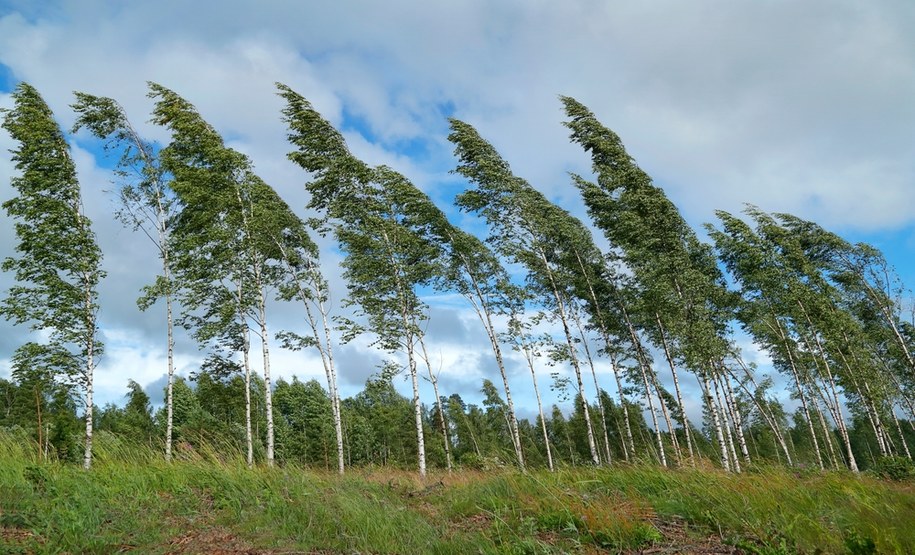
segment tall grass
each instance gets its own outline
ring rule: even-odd
[[[240,550],[399,553],[548,553],[637,550],[654,544],[725,543],[756,553],[915,553],[915,489],[912,484],[898,484],[842,473],[795,473],[774,467],[736,475],[709,470],[666,470],[651,466],[632,466],[607,469],[567,469],[556,473],[466,472],[434,475],[424,481],[411,472],[357,468],[344,477],[294,466],[247,469],[241,453],[223,447],[179,448],[177,462],[166,465],[156,446],[139,446],[102,433],[98,439],[94,469],[88,473],[75,466],[37,460],[37,450],[22,438],[0,432],[0,553],[106,553],[135,550],[146,553],[201,552],[230,543]]]

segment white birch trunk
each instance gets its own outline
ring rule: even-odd
[[[776,420],[764,406],[760,404],[753,393],[738,379],[732,375],[734,379],[752,401],[773,432],[777,443],[781,448],[786,458],[788,466],[793,466],[793,460],[781,429]],[[738,363],[747,375],[755,387],[758,387],[749,370],[746,366],[743,361],[738,358]]]
[[[846,374],[851,381],[861,401],[864,405],[867,416],[877,441],[881,456],[893,455],[892,440],[886,432],[879,414],[879,412],[873,401],[873,396],[865,376],[863,380],[864,388],[856,377],[856,373],[845,354],[840,348],[838,351],[846,370]],[[850,350],[853,361],[857,366],[861,366],[855,353],[850,349],[851,343],[846,332],[843,330],[843,336],[846,348]]]
[[[417,435],[418,459],[419,474],[424,479],[426,475],[426,458],[422,418],[422,411],[419,392],[419,385],[417,372],[412,343],[412,333],[407,339],[408,362],[413,392],[413,401],[416,431]]]
[[[711,392],[711,386],[707,372],[704,377],[703,387],[707,405],[712,415],[713,423],[716,433],[716,435],[720,449],[720,458],[722,466],[726,471],[730,471],[731,467],[729,461],[728,449],[722,428],[722,424],[719,415],[714,399]]]
[[[655,316],[662,341],[662,346],[671,371],[677,402],[680,408],[681,424],[684,430],[689,456],[694,466],[695,464],[690,425],[683,400],[675,365],[671,354],[666,336],[666,332],[658,313],[656,311]]]
[[[582,403],[583,413],[586,425],[587,435],[592,462],[596,465],[600,465],[600,458],[595,443],[592,423],[588,403],[586,399],[579,361],[575,353],[574,342],[570,331],[564,302],[560,294],[552,272],[549,268],[549,264],[543,251],[538,251],[553,292],[568,348]]]
[[[97,325],[92,301],[93,295],[91,275],[83,274],[84,298],[84,307],[87,326],[86,349],[85,386],[85,443],[83,468],[89,470],[92,464],[93,442],[93,429],[94,407],[93,403],[95,358],[95,341],[97,330]]]
[[[538,382],[533,361],[533,354],[523,335],[519,335],[519,340],[521,344],[521,348],[525,357],[529,369],[531,373],[532,381],[539,412],[542,432],[547,458],[549,468],[552,473],[555,470],[554,465],[548,432],[546,425],[542,401],[539,391]]]
[[[738,473],[742,473],[739,459],[736,450],[733,435],[733,430],[732,415],[729,414],[728,407],[722,401],[718,377],[716,376],[712,381],[715,394],[715,400],[721,413],[728,446],[728,451],[730,455],[733,469]]]
[[[621,440],[621,445],[626,463],[630,461],[630,451],[632,457],[636,457],[636,452],[633,435],[630,422],[629,410],[627,400],[624,395],[616,357],[611,351],[609,356],[613,373],[617,387],[623,413],[624,425],[626,436],[625,440]]]
[[[338,474],[343,475],[345,468],[345,454],[341,410],[333,353],[331,331],[328,320],[328,312],[324,303],[328,294],[326,283],[312,260],[306,260],[306,281],[310,294],[306,289],[298,271],[291,263],[288,252],[280,241],[275,238],[275,243],[281,251],[285,266],[293,281],[306,313],[306,317],[324,368],[331,404],[336,444]],[[311,308],[313,302],[321,316],[321,331]]]
[[[606,413],[601,397],[601,389],[597,377],[593,360],[585,333],[580,320],[577,315],[573,315],[573,317],[580,335],[586,358],[590,368],[597,396],[598,406],[601,419],[605,462],[610,465],[611,461],[611,454],[609,444]]]
[[[751,460],[743,430],[743,418],[738,406],[730,383],[726,375],[721,375],[720,378],[722,381],[725,398],[734,417],[735,432],[737,436],[738,443],[745,462],[749,467]]]
[[[895,412],[894,408],[890,405],[890,412],[892,416],[905,453],[907,458],[912,460],[912,456],[910,451],[901,426]]]
[[[85,401],[86,405],[85,412],[85,439],[84,458],[83,465],[84,469],[89,470],[92,464],[93,440],[93,384],[94,378],[93,341],[90,342],[86,368]]]
[[[612,370],[617,387],[620,401],[624,416],[626,437],[629,443],[628,449],[625,441],[621,441],[624,458],[627,462],[630,460],[630,449],[632,453],[632,457],[636,455],[636,451],[630,421],[628,404],[624,394],[618,367],[617,362],[612,350],[612,344],[609,333],[603,320],[603,315],[590,278],[582,260],[577,250],[575,252],[578,263],[586,282],[592,304],[593,304],[600,330],[608,353],[610,358]],[[602,411],[602,418],[606,420],[604,416]]]
[[[473,295],[467,294],[466,297],[480,319],[487,334],[502,380],[508,410],[509,426],[516,458],[519,467],[523,472],[526,468],[523,452],[517,418],[501,350],[492,320],[489,304],[479,285],[478,281],[474,273],[470,271],[470,265],[462,253],[461,258],[473,289]]]
[[[817,402],[816,409],[824,436],[824,441],[826,442],[829,455],[835,470],[839,470],[839,466],[838,457],[833,444],[833,439],[831,430],[828,427],[822,410]]]
[[[658,449],[659,462],[665,467],[668,467],[664,445],[656,410],[654,404],[653,397],[647,374],[650,369],[646,371],[645,365],[639,364],[645,390],[645,395],[649,406],[649,410],[654,428]]]
[[[424,339],[421,335],[419,340],[425,364],[429,375],[429,379],[432,384],[439,415],[439,421],[444,444],[444,448],[446,459],[446,466],[449,473],[453,471],[448,429],[443,406],[437,383],[437,378],[432,369],[430,358],[427,351]]]
[[[675,454],[677,466],[682,466],[682,455],[679,444],[665,398],[662,394],[662,389],[656,373],[652,372],[651,375],[652,384],[657,395],[659,406],[670,436],[670,440]]]
[[[251,414],[251,397],[250,376],[251,376],[249,355],[250,347],[249,331],[246,320],[243,308],[243,293],[242,286],[239,282],[237,285],[237,300],[238,316],[243,330],[242,343],[243,366],[244,376],[246,446],[246,463],[249,468],[253,467],[253,444]]]
[[[267,434],[266,457],[268,466],[273,468],[275,455],[274,450],[274,425],[270,367],[269,346],[269,338],[266,320],[266,304],[265,291],[262,285],[260,285],[260,298],[258,304],[261,343],[262,349],[264,381],[265,383],[265,395]]]
[[[166,296],[167,328],[167,381],[166,404],[166,435],[165,456],[166,462],[171,462],[172,458],[173,434],[173,395],[174,373],[174,344],[172,302],[170,291]]]
[[[645,395],[649,408],[655,430],[655,434],[659,452],[659,460],[663,466],[667,466],[666,456],[662,438],[655,408],[653,403],[651,391],[646,373],[653,371],[648,365],[641,343],[632,324],[625,307],[621,307],[623,316],[630,335],[630,338],[636,351],[638,365],[641,373],[645,390]]]
[[[336,372],[331,345],[331,341],[330,330],[327,319],[327,314],[324,308],[323,302],[319,300],[319,309],[322,316],[323,327],[325,336],[325,348],[320,351],[326,350],[326,354],[322,352],[322,361],[326,361],[325,368],[328,380],[328,386],[331,397],[336,441],[338,464],[338,474],[344,475],[344,448],[342,424],[341,403],[338,389]],[[314,334],[318,335],[316,329]]]
[[[785,349],[794,380],[798,395],[802,405],[818,464],[821,470],[825,469],[823,458],[808,405],[807,398],[793,355],[786,333],[777,316],[773,312],[773,317],[777,326],[777,330],[782,340],[783,345]]]
[[[909,367],[915,378],[915,361],[908,347],[908,343],[902,336],[896,323],[896,319],[890,308],[883,303],[876,291],[866,278],[862,274],[861,280],[871,299],[880,309],[880,311],[885,320],[890,326],[894,334],[897,344],[902,350]]]
[[[828,390],[836,407],[834,418],[846,449],[849,468],[856,473],[859,471],[851,445],[850,440],[844,418],[841,413],[841,405],[839,401],[835,386],[835,382],[826,353],[819,336],[813,323],[803,304],[799,299],[797,303],[800,307],[811,330],[813,337],[818,348],[823,365],[826,371]]]
[[[249,468],[253,467],[253,443],[252,430],[251,407],[251,374],[249,356],[250,345],[248,331],[246,326],[244,332],[243,346],[242,350],[243,354],[245,397],[245,418],[246,440],[246,462]]]

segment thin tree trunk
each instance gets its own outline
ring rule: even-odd
[[[259,283],[260,293],[260,298],[258,304],[260,332],[262,350],[265,391],[265,399],[267,422],[267,437],[266,456],[268,467],[274,466],[275,448],[273,409],[271,383],[269,348],[269,338],[266,321],[266,304],[265,291],[262,285]]]
[[[620,400],[623,413],[624,425],[626,436],[625,440],[621,439],[621,445],[626,463],[630,461],[630,451],[633,457],[637,456],[631,427],[628,404],[627,400],[624,395],[617,360],[615,354],[609,350],[609,356],[613,373],[618,390]],[[628,449],[626,442],[628,440]]]
[[[828,451],[835,470],[839,470],[839,466],[837,454],[834,448],[832,438],[832,432],[829,430],[822,411],[817,405],[816,409],[824,436],[824,441],[826,442]]]
[[[818,464],[821,470],[825,468],[818,440],[808,406],[806,395],[800,377],[786,333],[777,316],[773,312],[773,317],[775,321],[778,331],[783,343],[798,393],[807,422]]]
[[[729,462],[729,457],[721,422],[715,402],[711,392],[711,385],[707,372],[703,376],[704,380],[702,384],[705,395],[707,405],[712,415],[713,421],[720,450],[720,458],[722,466],[726,471],[731,471],[731,466]]]
[[[647,373],[653,371],[648,365],[640,342],[626,310],[625,307],[621,307],[622,311],[631,339],[636,350],[637,360],[643,381],[643,385],[645,389],[645,395],[649,406],[649,410],[655,430],[655,435],[659,452],[658,451],[659,460],[663,466],[667,467],[667,461],[661,433],[653,401]]]
[[[736,473],[741,473],[741,468],[735,445],[732,431],[733,425],[732,420],[733,416],[729,414],[728,407],[722,401],[718,377],[716,376],[712,381],[715,394],[715,400],[721,413],[729,451],[733,467]]]
[[[161,173],[157,173],[154,183],[155,213],[152,214],[143,210],[143,216],[139,216],[128,206],[124,204],[134,222],[158,248],[162,261],[163,277],[168,289],[165,294],[167,329],[167,372],[165,462],[171,462],[173,447],[173,393],[174,371],[174,331],[170,266],[168,238],[171,212],[163,201],[166,187],[163,183]],[[153,155],[126,116],[126,112],[120,104],[115,101],[115,105],[123,116],[121,123],[125,126],[127,133],[137,152],[143,159],[146,168],[156,168]],[[152,223],[154,219],[158,240],[157,242],[142,223],[144,219]]]
[[[848,464],[851,470],[857,474],[858,468],[851,445],[846,425],[841,413],[841,407],[835,387],[835,380],[832,373],[825,350],[808,313],[802,302],[798,299],[797,303],[800,307],[804,315],[807,322],[810,326],[812,334],[818,348],[822,362],[827,374],[829,391],[835,403],[836,409],[836,423],[839,429],[840,434],[845,445],[848,459]]]
[[[33,388],[35,395],[36,406],[37,424],[38,448],[38,455],[39,461],[48,458],[43,455],[44,438],[43,435],[42,412],[41,407],[41,397],[39,391],[38,381]],[[10,412],[8,408],[7,413],[7,417]]]
[[[238,312],[239,322],[244,329],[244,340],[243,353],[245,368],[245,429],[248,452],[248,467],[252,467],[254,463],[254,444],[251,431],[251,369],[249,357],[251,349],[251,344],[248,323],[242,302],[242,287],[238,286]],[[251,247],[251,233],[248,224],[248,214],[245,210],[245,203],[241,195],[241,189],[236,185],[235,190],[235,197],[238,202],[238,208],[242,218],[242,223],[245,233],[244,246],[251,258],[250,262],[255,269],[255,274],[258,280],[257,287],[262,290],[258,269],[260,261],[257,252]],[[273,415],[267,414],[268,419],[272,419]],[[272,421],[267,427],[272,427]]]
[[[891,404],[890,408],[890,412],[892,416],[899,436],[907,458],[912,459],[912,455],[910,451],[904,434],[898,419]]]
[[[725,374],[719,376],[722,382],[722,387],[724,394],[726,400],[734,417],[735,430],[740,448],[746,464],[749,466],[751,464],[751,460],[743,431],[743,419],[735,399],[732,388]],[[721,366],[724,366],[722,362]]]
[[[792,457],[781,429],[777,421],[762,404],[758,401],[753,393],[738,379],[732,375],[735,380],[753,402],[757,409],[766,421],[775,436],[777,444],[780,446],[785,455],[788,466],[793,466]],[[752,382],[754,387],[758,387],[749,370],[746,366],[743,361],[738,358],[738,363]]]
[[[897,377],[892,373],[891,369],[887,368],[887,373],[892,379],[896,387],[899,398],[908,410],[910,417],[908,420],[909,424],[913,431],[915,431],[915,406],[910,399],[906,396],[902,386]]]
[[[274,241],[280,250],[287,271],[292,277],[299,297],[303,304],[306,314],[306,319],[312,332],[316,347],[322,360],[330,396],[335,433],[337,452],[337,469],[339,474],[343,476],[345,465],[344,436],[341,411],[336,372],[333,355],[332,342],[326,307],[324,303],[328,295],[327,285],[313,261],[309,259],[305,261],[308,287],[311,292],[306,291],[299,273],[291,262],[288,252],[280,241],[276,237]],[[321,315],[321,327],[324,336],[319,331],[317,321],[311,309],[312,301]]]
[[[865,410],[881,452],[881,456],[885,456],[893,453],[890,436],[886,432],[876,406],[873,402],[873,397],[866,378],[863,380],[864,388],[862,388],[848,359],[842,349],[838,349],[838,353],[841,358],[848,377],[851,381],[865,407]],[[849,351],[856,366],[861,366],[858,358],[853,349],[847,333],[843,331],[843,337],[845,346]]]
[[[590,368],[597,396],[598,406],[601,419],[603,437],[604,441],[604,457],[607,464],[611,464],[611,456],[609,444],[609,439],[607,427],[607,421],[605,409],[601,396],[601,389],[596,374],[594,363],[583,327],[577,314],[573,314],[573,318],[580,335],[586,358]]]
[[[873,413],[877,431],[883,438],[886,448],[887,453],[891,455],[894,454],[895,447],[889,432],[887,430],[880,415],[880,412],[874,401],[874,397],[866,377],[863,381],[864,386],[871,412]],[[891,406],[889,411],[892,411]]]
[[[656,410],[654,404],[653,397],[647,373],[650,369],[646,370],[644,366],[640,365],[641,375],[642,375],[646,398],[648,403],[653,425],[655,429],[655,435],[657,443],[659,460],[663,467],[668,467],[664,445]]]
[[[683,400],[675,365],[671,354],[666,336],[666,332],[658,313],[656,311],[655,316],[662,341],[662,346],[671,371],[674,385],[677,402],[680,408],[681,422],[685,434],[689,455],[694,466],[695,465],[693,448],[691,435],[691,431],[688,418]]]
[[[913,377],[915,377],[915,359],[909,350],[907,342],[902,336],[896,323],[896,319],[893,313],[884,303],[880,301],[880,297],[875,290],[862,274],[861,281],[872,300],[879,308],[882,315],[893,331],[897,344],[902,350],[909,368],[912,372]]]
[[[812,385],[815,389],[820,401],[829,413],[840,436],[838,441],[840,442],[844,440],[841,434],[839,420],[841,417],[839,411],[841,411],[841,406],[837,407],[832,404],[832,399],[827,394],[823,392],[823,387],[820,387],[818,384],[814,383]],[[831,443],[834,438],[831,433],[828,437]],[[843,458],[842,460],[842,464],[847,464]],[[835,459],[837,454],[832,454]],[[839,449],[841,452],[841,445],[839,445]],[[821,417],[822,415],[822,408],[821,410]]]
[[[249,468],[253,467],[253,443],[252,430],[251,407],[251,376],[249,356],[250,345],[248,328],[245,325],[243,335],[243,343],[242,348],[244,371],[245,403],[245,419],[246,441],[246,462]],[[240,317],[244,320],[243,314],[240,313]]]
[[[669,432],[672,445],[677,461],[677,466],[682,466],[682,455],[679,444],[671,418],[668,409],[666,401],[662,393],[662,389],[656,373],[652,372],[651,375],[652,383],[656,392],[663,417]]]
[[[600,458],[595,443],[592,423],[586,398],[578,358],[575,354],[575,348],[573,339],[569,328],[565,305],[545,255],[542,250],[537,250],[542,262],[551,285],[552,291],[557,304],[558,314],[562,324],[571,360],[582,402],[583,413],[586,425],[587,435],[592,462],[596,465],[600,465]]]
[[[336,372],[331,345],[331,341],[330,330],[327,319],[327,313],[322,302],[319,297],[318,305],[322,318],[322,324],[325,336],[325,346],[322,350],[322,359],[326,359],[326,371],[332,403],[332,410],[334,421],[338,463],[338,474],[344,475],[344,452],[341,403],[338,388]],[[317,329],[314,334],[317,335]]]
[[[415,307],[409,306],[402,277],[402,266],[395,258],[392,249],[392,242],[383,226],[379,229],[388,250],[387,254],[390,262],[395,271],[395,280],[400,307],[401,317],[404,327],[405,348],[407,352],[408,364],[413,390],[413,401],[416,431],[417,435],[417,452],[420,477],[425,479],[426,473],[426,457],[424,435],[422,420],[422,410],[419,391],[418,373],[416,365],[414,332],[412,327],[415,320],[415,314],[410,313],[410,309]]]
[[[85,443],[83,467],[88,471],[91,467],[92,462],[93,422],[93,376],[91,348],[87,365],[86,388],[85,401],[86,405],[85,412]]]
[[[166,462],[171,462],[173,455],[173,412],[174,362],[174,337],[173,298],[170,257],[168,212],[163,204],[163,194],[161,182],[157,182],[156,193],[156,223],[158,239],[156,245],[161,253],[163,277],[167,288],[165,294],[167,329],[167,380],[166,403],[166,435],[165,456]],[[137,146],[148,163],[151,163],[151,158],[142,142],[131,127],[129,128]],[[152,239],[151,235],[147,235]]]
[[[93,395],[94,391],[95,339],[97,330],[95,316],[92,303],[92,292],[90,275],[83,275],[84,289],[84,304],[88,335],[86,345],[85,390],[85,401],[86,405],[85,412],[85,446],[83,467],[87,470],[91,469],[93,448],[93,422],[94,414]]]
[[[606,347],[606,351],[609,355],[611,362],[611,366],[618,391],[618,394],[624,417],[626,437],[629,443],[628,450],[625,441],[621,441],[624,457],[627,462],[631,459],[629,453],[631,449],[632,457],[636,456],[636,451],[631,426],[627,401],[624,394],[616,358],[613,352],[613,346],[603,316],[601,309],[601,304],[598,300],[589,275],[577,250],[575,252],[578,263],[588,288],[590,299],[593,305],[601,333]]]
[[[474,294],[466,296],[483,324],[487,334],[502,379],[509,419],[509,427],[511,434],[517,462],[521,470],[525,471],[525,464],[517,418],[501,350],[492,320],[490,307],[486,297],[481,289],[476,275],[470,270],[471,266],[462,252],[460,256],[467,275],[470,279]],[[454,238],[450,236],[453,243]]]
[[[549,468],[552,473],[555,470],[550,442],[544,412],[533,361],[533,354],[528,343],[523,335],[523,331],[519,331],[519,340],[521,349],[523,353],[529,369],[531,373],[532,381],[538,408],[546,453]]]
[[[166,435],[165,456],[166,462],[171,462],[172,458],[173,436],[173,395],[174,373],[174,349],[173,318],[171,292],[165,295],[167,318],[167,381],[166,404]],[[170,284],[170,278],[166,274],[166,279]]]
[[[424,339],[420,335],[419,342],[421,347],[422,353],[436,399],[436,405],[438,409],[441,432],[443,436],[444,448],[446,459],[446,466],[449,473],[453,470],[448,428],[445,418],[444,410],[437,384],[437,378],[433,372]]]
[[[415,422],[417,436],[418,460],[419,474],[423,479],[426,475],[426,458],[424,436],[422,418],[422,411],[419,392],[418,374],[413,349],[413,339],[411,333],[407,338],[407,352],[409,369],[413,391],[413,402]]]
[[[852,377],[851,379],[853,384],[857,390],[862,403],[864,404],[866,414],[875,437],[877,441],[881,456],[886,456],[892,453],[882,428],[882,422],[879,421],[879,416],[876,412],[876,408],[872,405],[868,396],[865,396],[865,392],[861,390],[857,380]]]

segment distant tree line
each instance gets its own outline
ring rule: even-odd
[[[17,280],[0,304],[0,314],[35,331],[34,339],[12,352],[13,379],[0,381],[0,425],[31,437],[43,457],[92,463],[92,435],[99,430],[162,446],[167,461],[208,445],[242,452],[249,465],[295,462],[343,471],[353,464],[440,467],[599,465],[623,461],[685,466],[709,460],[734,473],[758,462],[857,470],[887,457],[912,458],[909,446],[915,438],[915,329],[903,303],[906,290],[878,249],[850,242],[812,222],[787,214],[769,214],[749,205],[741,216],[718,211],[718,223],[705,225],[712,244],[704,243],[664,193],[626,152],[619,137],[572,97],[561,97],[571,141],[591,156],[592,175],[570,177],[606,247],[599,247],[588,226],[523,179],[471,125],[450,119],[457,167],[469,186],[455,198],[456,207],[486,224],[481,238],[458,226],[419,188],[390,166],[370,166],[351,153],[342,135],[299,93],[278,84],[290,146],[289,159],[303,169],[310,219],[302,220],[256,172],[249,157],[231,148],[185,98],[151,82],[152,122],[169,130],[172,141],[160,146],[138,135],[121,105],[111,98],[75,93],[76,131],[85,129],[119,160],[114,171],[119,221],[149,238],[162,263],[137,301],[141,311],[162,304],[167,353],[165,406],[154,414],[144,389],[131,380],[125,406],[93,407],[93,374],[100,352],[97,293],[102,255],[81,205],[80,188],[64,134],[38,92],[25,82],[13,91],[14,108],[3,112],[3,126],[16,142],[14,197],[3,205],[16,226],[16,255],[2,262]],[[482,407],[440,389],[427,335],[429,292],[458,293],[476,315],[499,376],[482,382]],[[340,398],[334,348],[363,334],[391,358],[353,398]],[[272,381],[270,354],[276,348],[318,352],[326,382]],[[347,314],[332,314],[314,234],[332,238],[343,256]],[[798,409],[788,413],[767,378],[744,359],[735,339],[747,335],[770,356]],[[174,327],[185,328],[208,355],[190,383],[174,374]],[[538,411],[534,421],[518,417],[506,355],[526,361]],[[571,414],[542,404],[537,368],[544,362],[556,368],[551,386],[573,401]],[[267,313],[277,302],[294,303],[303,318],[295,329],[271,330]],[[690,419],[682,380],[694,380],[701,394],[702,420]],[[411,382],[412,398],[400,396],[391,381],[402,372]],[[431,382],[435,399],[420,399],[420,379]],[[611,368],[612,384],[601,384],[600,364]]]

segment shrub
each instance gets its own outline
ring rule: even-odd
[[[896,481],[911,480],[915,479],[915,462],[905,457],[897,456],[885,456],[877,460],[870,470],[870,472],[879,477]]]

